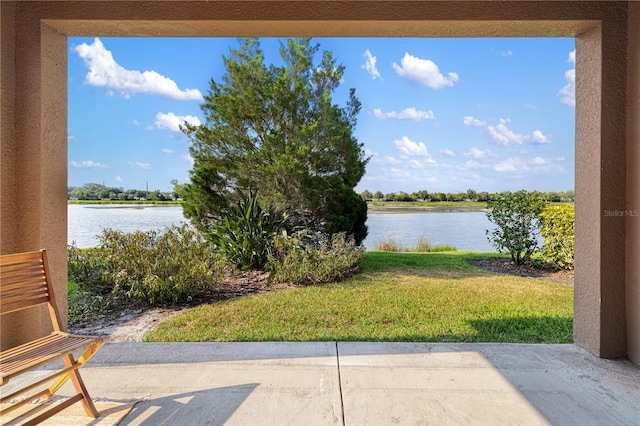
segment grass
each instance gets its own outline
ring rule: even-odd
[[[269,292],[197,307],[160,324],[157,329],[146,336],[147,341],[361,341],[567,343],[572,341],[573,288],[531,279],[486,273],[467,264],[468,259],[500,256],[484,253],[456,252],[419,254],[415,253],[367,252],[363,259],[363,272],[341,283]]]
[[[416,247],[404,249],[402,243],[392,239],[382,240],[377,243],[377,251],[396,252],[410,252],[417,253],[440,252],[449,252],[457,250],[455,246],[445,245],[432,245],[430,240],[423,236],[418,236]]]

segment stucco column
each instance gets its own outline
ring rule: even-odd
[[[625,270],[625,218],[618,213],[625,210],[625,185],[626,69],[626,27],[613,19],[581,35],[576,40],[576,213],[574,311],[574,342],[600,357],[613,358],[626,357]]]
[[[640,3],[632,2],[628,5],[629,21],[627,42],[628,61],[627,76],[627,165],[626,246],[626,302],[628,349],[628,358],[637,364],[640,364]]]
[[[2,253],[29,251],[45,248],[49,255],[50,276],[62,316],[62,324],[66,324],[67,306],[67,265],[66,242],[67,219],[66,204],[67,170],[67,132],[66,109],[67,98],[66,79],[67,57],[66,37],[42,24],[27,2],[7,6],[2,2],[3,43],[2,50],[2,179],[0,199],[2,206]],[[4,349],[32,339],[51,330],[48,313],[45,307],[28,312],[2,316],[0,347]],[[5,23],[15,31],[15,38],[5,40]]]

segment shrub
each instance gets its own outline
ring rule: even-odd
[[[158,231],[125,233],[110,229],[104,230],[100,238],[104,260],[107,266],[103,278],[115,284],[114,291],[121,289],[125,290],[129,296],[136,297],[152,303],[178,302],[191,300],[193,296],[210,286],[213,282],[221,277],[226,265],[215,254],[211,246],[192,228],[186,224],[167,228],[163,233]]]
[[[509,253],[513,262],[519,265],[528,260],[538,247],[537,235],[540,229],[540,215],[546,205],[543,194],[537,191],[531,192],[522,190],[515,192],[507,192],[499,194],[495,199],[487,202],[488,213],[486,213],[489,220],[498,227],[492,232],[486,231],[489,241],[501,252],[505,251]]]
[[[110,294],[97,294],[91,291],[87,291],[81,290],[79,285],[74,281],[70,281],[68,287],[68,324],[73,325],[88,321],[92,321],[98,318],[106,315],[112,311],[114,307],[114,301],[118,296]]]
[[[106,271],[107,266],[100,249],[91,248],[85,249],[81,249],[73,244],[68,247],[68,279],[76,283],[79,292],[85,292],[98,295],[109,293],[113,290],[113,285],[103,280],[103,275]]]
[[[263,209],[257,197],[251,193],[247,197],[243,192],[238,191],[239,201],[234,205],[230,205],[226,211],[226,216],[219,220],[207,234],[207,239],[214,244],[215,248],[232,264],[243,270],[264,268],[274,249],[275,236],[285,231],[287,215],[273,208]]]
[[[562,269],[573,269],[574,265],[574,232],[575,210],[573,204],[563,204],[561,205],[551,205],[546,207],[542,213],[542,227],[541,234],[545,239],[542,253],[544,260]]]
[[[291,282],[295,284],[318,284],[339,281],[351,275],[359,269],[360,261],[364,251],[356,246],[354,239],[347,239],[344,233],[338,233],[324,239],[317,243],[309,242],[304,232],[294,237],[279,236],[276,241],[276,251],[270,258],[270,279],[279,282]]]

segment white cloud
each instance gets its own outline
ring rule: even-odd
[[[433,61],[426,59],[421,59],[405,52],[405,56],[401,60],[401,66],[394,62],[392,65],[393,69],[402,77],[419,84],[427,86],[433,89],[439,89],[448,86],[453,86],[459,79],[458,73],[450,72],[445,76],[440,72],[439,68]]]
[[[565,79],[568,83],[559,91],[558,95],[561,103],[568,105],[575,108],[575,49],[569,53],[568,62],[574,63],[574,68],[570,69],[565,72]]]
[[[402,163],[402,161],[392,156],[385,156],[384,161],[384,163],[388,164],[392,164],[397,165]]]
[[[537,166],[539,166],[547,164],[547,161],[542,158],[538,156],[538,157],[533,158],[530,162],[530,164]]]
[[[75,168],[87,168],[100,169],[104,169],[108,168],[108,166],[104,164],[90,160],[81,161],[81,162],[72,161],[71,160],[70,165]]]
[[[140,124],[140,123],[137,119],[133,119],[132,122],[133,125],[135,126],[139,126]]]
[[[531,143],[537,144],[541,144],[550,143],[552,138],[548,135],[544,135],[540,130],[535,130],[532,134],[530,140]]]
[[[409,107],[400,112],[392,111],[385,113],[378,109],[374,109],[373,113],[376,117],[385,119],[390,118],[400,120],[407,120],[420,121],[425,120],[436,119],[432,110],[424,111],[418,110],[414,107]]]
[[[424,168],[424,165],[420,162],[414,159],[413,158],[410,162],[411,167],[414,168],[419,169]]]
[[[146,130],[149,130],[150,131],[154,129],[152,125],[151,126],[150,124],[146,126]]]
[[[457,155],[451,150],[446,148],[444,149],[440,149],[439,152],[444,155],[450,157],[454,157]]]
[[[529,103],[525,103],[523,106],[524,109],[531,110],[535,110],[538,108],[533,104]]]
[[[463,167],[469,169],[477,169],[481,167],[481,165],[478,161],[472,160],[468,160],[468,161],[464,163]]]
[[[194,160],[192,156],[188,154],[183,154],[182,157],[184,161],[191,164],[192,165],[194,164]]]
[[[158,129],[171,130],[169,131],[180,132],[180,126],[185,122],[197,126],[201,124],[200,120],[195,116],[190,115],[178,116],[172,112],[166,113],[157,112],[155,119],[156,118],[155,124]]]
[[[489,125],[487,128],[489,135],[495,145],[507,147],[510,146],[519,146],[524,143],[535,144],[542,144],[551,143],[552,139],[550,135],[545,135],[541,130],[536,130],[529,134],[524,135],[513,131],[506,126],[511,122],[511,120],[500,118],[498,124],[494,126]]]
[[[411,141],[408,137],[404,136],[398,140],[394,140],[395,146],[402,152],[408,155],[423,156],[429,156],[428,151],[426,146],[424,143]]]
[[[152,168],[151,167],[149,163],[137,162],[129,162],[130,166],[133,167],[143,170],[147,170]]]
[[[69,143],[70,142],[75,141],[76,139],[76,137],[71,135],[68,135],[67,139]]]
[[[520,158],[516,157],[512,157],[498,163],[494,166],[494,170],[500,172],[526,171],[526,165]]]
[[[547,159],[537,156],[530,159],[525,159],[518,157],[512,157],[497,163],[493,166],[494,170],[500,173],[507,173],[514,177],[521,177],[519,178],[529,177],[533,175],[543,175],[547,176],[567,173],[566,171],[560,164],[555,164],[555,160]]]
[[[172,154],[173,152],[173,150],[172,149],[164,148],[161,151],[162,153],[167,154]]]
[[[116,176],[115,180],[118,182],[122,182],[123,180],[123,178],[119,176]]]
[[[513,51],[511,50],[506,50],[508,51],[504,51],[500,54],[502,54],[502,56],[511,56],[513,55]]]
[[[394,144],[399,150],[405,154],[413,156],[424,157],[426,162],[433,164],[435,164],[435,162],[431,157],[428,152],[426,145],[422,142],[417,142],[411,141],[408,137],[404,136],[400,139],[394,140]]]
[[[522,134],[518,134],[510,130],[510,129],[505,125],[511,121],[508,119],[500,119],[498,124],[495,126],[487,126],[488,131],[491,138],[497,145],[502,146],[512,146],[523,145],[525,138]]]
[[[81,58],[89,70],[85,77],[85,82],[92,86],[101,87],[110,91],[116,91],[128,98],[137,93],[160,96],[166,98],[176,100],[204,100],[201,92],[197,89],[189,89],[181,90],[173,80],[154,71],[147,71],[129,70],[116,63],[111,52],[106,49],[99,38],[95,38],[92,44],[83,43],[74,49]]]
[[[371,75],[374,80],[378,78],[382,80],[382,78],[376,66],[377,58],[371,54],[370,50],[368,48],[364,54],[366,60],[362,67]]]
[[[463,120],[464,125],[472,127],[481,127],[486,126],[486,122],[478,119],[471,116],[465,116],[464,115]]]
[[[463,154],[466,158],[481,159],[486,158],[493,157],[493,153],[489,150],[487,150],[483,151],[474,147],[472,147],[469,151]]]

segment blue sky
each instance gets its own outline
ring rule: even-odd
[[[371,159],[356,191],[409,192],[425,189],[434,192],[521,190],[562,191],[574,188],[575,90],[575,41],[571,38],[432,39],[316,38],[322,50],[331,50],[338,62],[346,66],[344,81],[333,99],[343,105],[350,87],[354,87],[362,105],[355,134]],[[221,58],[238,45],[237,39],[137,38],[69,38],[68,93],[69,186],[93,182],[128,189],[170,190],[172,178],[187,183],[191,164],[188,140],[177,127],[184,120],[198,124],[202,119],[200,104],[212,78],[219,82],[225,70]],[[268,61],[278,62],[279,39],[261,39]]]

